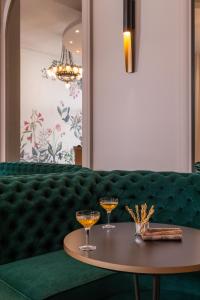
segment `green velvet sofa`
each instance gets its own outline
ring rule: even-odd
[[[98,199],[102,196],[111,196],[118,197],[120,201],[118,208],[113,212],[112,221],[117,222],[129,222],[129,217],[124,208],[125,204],[132,205],[138,203],[147,202],[156,206],[156,213],[154,217],[154,222],[172,223],[200,228],[200,175],[168,172],[134,171],[93,171],[89,169],[74,166],[21,163],[0,163],[0,300],[39,300],[43,299],[58,300],[70,299],[123,300],[134,299],[133,279],[131,274],[119,273],[97,268],[78,262],[63,252],[63,240],[65,235],[79,226],[75,219],[75,211],[82,209],[101,209],[98,204]],[[161,277],[161,300],[169,299],[182,300],[193,300],[200,299],[200,273],[181,275],[165,276]],[[143,292],[142,299],[151,300],[151,277],[141,275],[140,284]],[[101,222],[105,222],[106,214],[102,211]]]

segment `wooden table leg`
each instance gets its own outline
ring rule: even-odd
[[[160,298],[160,279],[159,275],[153,275],[153,300],[159,300]]]
[[[153,275],[153,295],[152,299],[155,300],[159,300],[160,298],[160,276],[158,275]],[[139,279],[139,275],[135,274],[134,277],[134,284],[135,296],[135,300],[141,300],[140,293]]]
[[[139,275],[135,274],[134,277],[134,284],[135,296],[135,300],[140,300],[141,298],[140,299],[140,294],[139,279]]]

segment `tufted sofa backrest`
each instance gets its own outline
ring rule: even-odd
[[[12,176],[0,177],[0,264],[15,260],[40,254],[62,248],[63,239],[66,234],[78,227],[75,217],[75,211],[88,207],[92,207],[95,202],[95,184],[93,172],[88,170],[75,171],[57,174],[48,174],[17,176]]]
[[[20,175],[37,174],[41,174],[56,173],[75,170],[80,170],[81,168],[80,166],[72,165],[60,164],[40,163],[20,162],[2,162],[4,163],[0,163],[0,176],[15,175]]]
[[[138,171],[129,172],[127,171],[114,171],[112,172],[100,171],[95,173],[96,189],[96,198],[99,198],[105,195],[110,196],[118,197],[120,201],[117,209],[113,213],[113,221],[118,222],[127,221],[127,213],[124,208],[127,204],[132,207],[136,204],[146,203],[149,205],[155,205],[155,214],[152,221],[156,222],[174,224],[198,228],[200,229],[200,175],[197,173],[186,173],[164,172]]]
[[[74,170],[63,173],[15,176],[0,176],[0,264],[15,260],[40,254],[63,248],[63,239],[66,234],[79,227],[75,219],[75,211],[82,209],[97,209],[101,211],[101,222],[106,222],[106,214],[100,207],[98,203],[99,198],[103,196],[119,197],[119,206],[112,212],[112,220],[116,222],[130,221],[129,215],[123,207],[127,204],[132,206],[138,203],[143,203],[147,201],[148,205],[155,204],[156,210],[153,222],[173,223],[179,225],[185,225],[200,228],[200,175],[196,174],[187,174],[167,172],[162,173],[143,171],[113,171],[109,172],[101,171],[94,171],[87,169],[82,169],[78,170]]]

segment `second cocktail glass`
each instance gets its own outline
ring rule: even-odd
[[[103,225],[102,228],[106,229],[110,229],[115,228],[115,225],[110,224],[110,217],[112,210],[116,208],[118,204],[118,199],[116,198],[107,198],[105,197],[100,199],[100,205],[106,210],[107,214],[107,224]]]

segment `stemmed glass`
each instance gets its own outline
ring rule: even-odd
[[[84,210],[86,211],[80,211],[76,212],[76,218],[79,223],[85,228],[86,236],[86,244],[79,247],[80,250],[87,251],[91,251],[96,249],[96,246],[92,245],[89,244],[89,233],[92,226],[96,223],[97,223],[100,217],[100,212],[96,211],[90,211]]]
[[[107,224],[103,225],[102,228],[106,229],[110,229],[115,228],[115,225],[111,225],[110,222],[110,217],[112,210],[116,208],[118,204],[118,199],[116,198],[107,198],[105,197],[100,199],[100,205],[106,210],[107,214]]]

